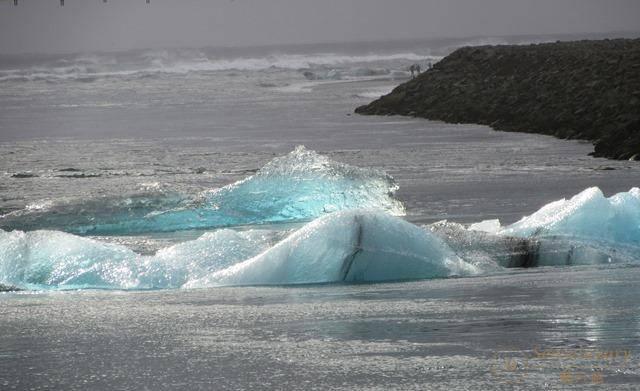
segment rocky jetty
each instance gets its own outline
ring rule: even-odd
[[[483,46],[458,49],[421,75],[397,87],[389,94],[369,104],[356,109],[356,113],[374,115],[407,115],[454,123],[475,123],[488,125],[498,130],[547,134],[562,138],[590,140],[596,145],[592,155],[617,159],[640,160],[640,39],[617,39],[612,40],[561,42],[520,46]]]

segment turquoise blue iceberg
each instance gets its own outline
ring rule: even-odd
[[[0,217],[0,228],[7,230],[16,229],[26,231],[42,229],[56,230],[83,235],[122,235],[152,232],[171,232],[181,230],[202,229],[287,222],[308,221],[325,214],[337,211],[358,208],[381,210],[393,215],[404,215],[404,206],[394,197],[398,187],[392,177],[382,171],[355,167],[333,161],[326,157],[300,146],[287,155],[273,159],[254,175],[236,183],[217,189],[203,192],[194,197],[175,194],[159,194],[155,197],[147,196],[137,196],[120,199],[95,199],[74,203],[53,204],[42,209],[26,209]]]
[[[640,189],[634,187],[628,192],[619,193],[607,198],[598,187],[593,187],[585,190],[570,199],[563,199],[549,203],[533,214],[511,225],[503,227],[496,220],[473,224],[467,229],[455,229],[449,224],[449,236],[458,238],[447,242],[461,253],[473,252],[477,259],[481,253],[484,258],[489,258],[506,267],[561,266],[618,263],[632,263],[640,261]]]
[[[339,212],[318,219],[306,225],[270,249],[252,258],[215,272],[203,279],[186,284],[190,287],[217,285],[294,284],[337,282],[371,282],[448,277],[477,274],[480,270],[458,257],[443,240],[423,229],[398,218],[379,212],[355,210]]]
[[[12,232],[0,231],[0,283],[30,289],[142,289],[195,288],[228,285],[254,285],[385,281],[469,275],[479,273],[477,268],[461,259],[439,238],[425,230],[396,217],[377,211],[352,210],[329,214],[309,223],[286,237],[286,233],[260,230],[236,231],[225,229],[205,234],[197,239],[168,247],[151,256],[138,255],[124,246],[54,231]]]
[[[619,193],[607,199],[598,187],[591,187],[568,200],[564,199],[548,204],[535,213],[522,219],[516,223],[499,230],[498,235],[530,238],[535,237],[562,237],[572,239],[591,240],[623,245],[640,246],[640,188],[633,188],[628,192]]]
[[[635,188],[608,198],[597,188],[588,189],[570,199],[556,201],[514,224],[504,227],[494,220],[465,226],[447,221],[419,227],[393,215],[405,212],[402,206],[393,196],[396,187],[391,178],[380,172],[360,169],[336,163],[303,148],[299,148],[287,156],[273,160],[255,175],[243,181],[203,195],[203,207],[152,212],[143,219],[101,220],[94,225],[103,230],[129,233],[156,227],[193,227],[199,222],[221,226],[244,223],[253,225],[244,229],[218,228],[195,239],[163,248],[151,255],[142,255],[125,246],[54,230],[0,231],[0,285],[39,290],[62,289],[121,289],[128,290],[194,288],[235,285],[272,285],[371,282],[441,278],[502,272],[507,268],[625,263],[631,264],[640,262],[640,190]],[[302,225],[277,225],[267,229],[266,222],[312,220]]]

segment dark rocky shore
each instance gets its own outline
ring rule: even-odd
[[[397,87],[389,94],[369,104],[356,109],[356,113],[374,115],[407,115],[455,123],[475,123],[488,125],[498,130],[547,134],[562,138],[590,140],[596,145],[593,155],[617,159],[640,159],[640,39],[618,39],[614,40],[565,42],[519,46],[491,46],[467,47],[459,49],[416,78]]]

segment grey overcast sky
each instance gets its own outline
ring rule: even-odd
[[[607,32],[612,31],[640,31],[640,0],[151,0],[151,4],[145,4],[145,0],[110,0],[104,5],[101,0],[66,0],[64,8],[59,6],[59,0],[19,0],[19,6],[14,8],[12,0],[0,0],[0,53],[16,53],[100,51],[150,47],[170,47],[233,46],[415,38],[509,35],[521,34]]]

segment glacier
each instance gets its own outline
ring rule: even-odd
[[[218,189],[205,191],[193,197],[173,193],[153,195],[138,195],[130,197],[113,199],[95,199],[54,204],[41,208],[29,208],[0,216],[0,228],[7,230],[57,230],[82,235],[122,235],[152,232],[171,232],[181,230],[214,228],[311,220],[326,213],[342,210],[360,208],[381,210],[394,215],[404,215],[404,205],[394,197],[398,187],[393,178],[380,170],[355,167],[335,161],[299,145],[289,154],[275,158],[263,167],[254,175],[240,181]]]

